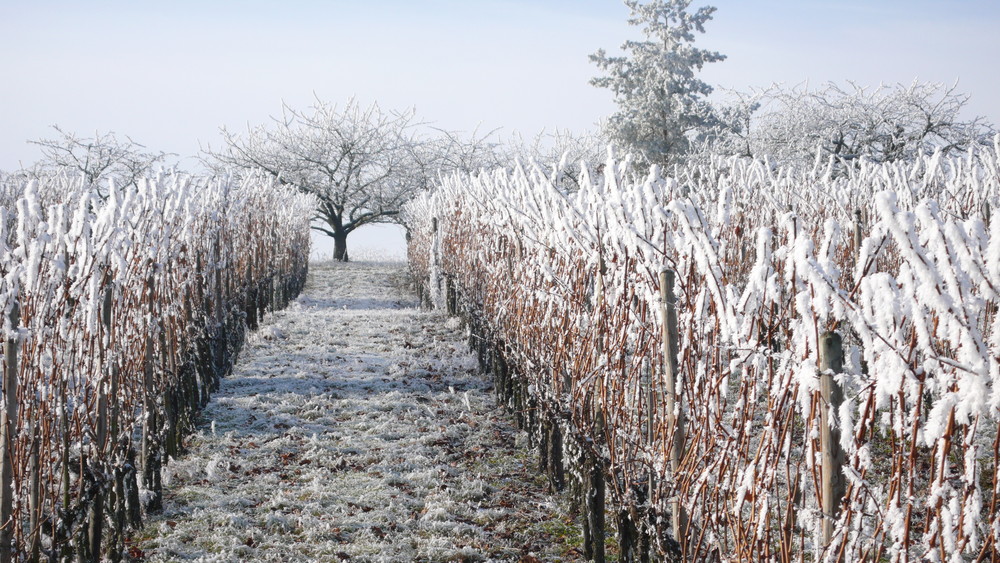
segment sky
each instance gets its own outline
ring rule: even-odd
[[[627,25],[627,8],[617,0],[225,0],[89,0],[0,0],[0,170],[13,170],[39,159],[38,147],[25,141],[53,136],[52,124],[84,136],[113,130],[155,150],[178,154],[181,167],[196,168],[199,149],[220,145],[219,128],[240,129],[265,122],[286,103],[302,109],[314,100],[378,102],[385,108],[414,109],[422,119],[449,130],[517,132],[528,138],[543,130],[587,131],[616,109],[611,94],[587,83],[598,72],[587,56],[602,47],[614,54],[625,39],[639,39],[638,30]],[[1000,2],[988,0],[716,0],[717,13],[695,45],[727,54],[727,61],[706,66],[700,77],[713,85],[744,90],[781,81],[787,85],[851,80],[863,85],[910,83],[915,79],[953,84],[971,97],[966,111],[1000,124],[1000,73],[995,72],[1000,46]]]

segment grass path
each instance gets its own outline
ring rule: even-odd
[[[578,533],[560,512],[538,476],[534,457],[515,445],[517,434],[495,406],[489,382],[479,376],[456,320],[420,309],[407,287],[404,264],[314,265],[306,291],[287,309],[269,317],[245,347],[234,372],[206,408],[199,431],[188,440],[188,453],[168,465],[164,512],[152,515],[134,543],[148,561],[578,561]]]

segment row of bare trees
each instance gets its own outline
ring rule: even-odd
[[[499,166],[501,155],[511,151],[493,138],[496,131],[464,133],[443,130],[417,120],[414,110],[400,111],[383,110],[378,104],[364,106],[352,100],[341,106],[319,100],[304,110],[284,105],[280,116],[239,133],[222,128],[223,143],[220,149],[207,148],[202,155],[202,164],[218,178],[267,175],[277,184],[313,197],[317,203],[312,228],[334,238],[334,259],[347,260],[347,236],[365,225],[395,221],[402,205],[416,194],[429,188],[440,175],[457,171],[474,172],[482,168]],[[111,132],[82,136],[54,125],[54,137],[30,141],[40,147],[43,158],[24,169],[7,175],[12,180],[48,179],[66,176],[79,179],[104,197],[113,187],[135,187],[140,179],[156,173],[177,173],[175,169],[164,167],[171,155],[152,151],[128,137],[123,138]]]
[[[990,144],[995,133],[994,126],[982,116],[967,116],[969,96],[958,90],[958,85],[947,86],[939,83],[915,81],[910,84],[884,85],[869,87],[850,82],[846,84],[827,83],[817,86],[802,84],[792,87],[778,85],[742,92],[730,91],[718,108],[716,125],[702,132],[701,150],[719,154],[728,154],[769,159],[772,163],[810,167],[817,161],[824,165],[831,157],[846,167],[863,160],[877,162],[907,162],[939,152],[946,155],[963,154],[975,147]]]

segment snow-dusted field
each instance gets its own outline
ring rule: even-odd
[[[289,308],[270,317],[246,345],[236,368],[204,412],[200,431],[189,440],[189,452],[168,465],[164,512],[153,516],[135,541],[148,561],[519,561],[578,561],[576,527],[567,522],[537,475],[535,456],[514,445],[517,435],[495,406],[489,382],[478,374],[458,322],[439,313],[420,310],[407,285],[405,264],[313,265],[307,290]]]

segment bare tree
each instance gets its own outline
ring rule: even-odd
[[[716,112],[726,123],[726,129],[710,139],[710,151],[717,153],[768,158],[777,163],[806,166],[833,158],[842,166],[861,159],[877,162],[908,160],[938,151],[945,154],[965,151],[975,144],[993,141],[994,127],[983,117],[964,118],[962,114],[970,96],[957,92],[957,84],[950,87],[937,83],[915,81],[908,85],[865,87],[850,82],[845,86],[829,83],[817,89],[799,86],[790,89],[778,86],[752,92],[730,94],[733,101]]]
[[[612,142],[607,135],[608,131],[606,127],[600,125],[596,130],[578,133],[567,130],[556,129],[550,132],[543,132],[537,135],[529,142],[522,140],[516,143],[513,152],[522,163],[534,162],[549,174],[550,181],[565,193],[575,192],[580,189],[584,173],[594,180],[602,173]]]
[[[51,126],[58,134],[57,138],[28,141],[41,147],[43,158],[28,172],[36,176],[54,173],[81,174],[88,185],[103,189],[105,182],[113,182],[119,186],[136,185],[141,177],[149,175],[153,168],[165,160],[169,153],[147,151],[145,146],[133,141],[128,135],[121,141],[113,132],[101,133],[96,131],[93,137],[82,137],[64,130],[57,125]]]
[[[318,100],[306,111],[299,111],[285,105],[281,116],[272,118],[270,126],[250,127],[244,135],[234,134],[223,128],[222,133],[227,145],[224,151],[208,154],[224,166],[261,169],[281,182],[317,197],[319,204],[316,217],[324,223],[313,228],[334,238],[334,258],[343,261],[348,259],[347,236],[365,224],[393,221],[401,206],[417,191],[425,187],[430,163],[423,160],[415,133],[414,112],[386,112],[376,104],[363,108],[352,99],[342,108]]]
[[[471,174],[484,170],[490,170],[508,165],[511,159],[511,149],[495,138],[499,129],[493,129],[484,133],[477,128],[467,135],[463,132],[433,128],[436,137],[423,144],[434,174],[445,174],[456,172]]]

